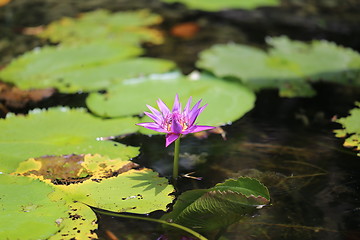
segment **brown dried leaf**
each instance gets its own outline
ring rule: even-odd
[[[39,89],[23,90],[16,87],[12,85],[2,82],[0,82],[0,101],[3,101],[5,106],[13,108],[22,108],[26,106],[27,104],[31,103],[35,103],[40,101],[51,96],[55,93],[55,89],[50,88],[44,89]]]

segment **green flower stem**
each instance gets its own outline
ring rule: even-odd
[[[180,146],[180,142],[181,134],[178,139],[175,142],[174,154],[173,171],[173,179],[175,182],[178,177],[179,161]]]
[[[165,221],[160,219],[156,219],[145,217],[133,215],[129,215],[125,214],[111,212],[105,211],[98,209],[93,209],[94,211],[102,214],[111,216],[127,218],[141,220],[149,221],[167,225],[172,227],[180,229],[192,235],[200,240],[208,240],[207,238],[189,228],[186,227],[178,224]]]

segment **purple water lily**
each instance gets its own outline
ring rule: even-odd
[[[201,107],[199,107],[202,100],[200,100],[190,109],[191,105],[192,97],[190,97],[183,111],[179,100],[179,96],[176,95],[172,111],[171,112],[164,102],[160,98],[157,103],[159,110],[156,109],[148,105],[147,106],[152,113],[143,112],[148,116],[155,122],[138,123],[140,124],[136,124],[155,131],[166,133],[166,147],[168,146],[180,137],[186,134],[198,132],[215,128],[211,126],[197,125],[196,126],[195,122],[200,113],[204,110],[207,104]]]

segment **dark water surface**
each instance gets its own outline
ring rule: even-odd
[[[263,209],[252,217],[246,218],[230,227],[224,235],[225,239],[360,239],[360,177],[359,173],[360,165],[359,159],[353,151],[346,149],[342,146],[343,140],[335,138],[332,130],[341,127],[330,121],[333,109],[344,106],[345,96],[339,96],[337,105],[332,97],[334,92],[322,86],[327,91],[328,98],[317,97],[312,99],[279,99],[274,92],[259,93],[256,107],[244,117],[224,129],[227,133],[227,140],[223,140],[220,135],[213,135],[201,140],[192,136],[186,137],[182,140],[180,165],[182,173],[196,172],[192,175],[204,177],[202,181],[182,179],[179,184],[182,191],[197,188],[208,188],[228,178],[247,176],[258,178],[269,188],[271,196],[271,205]],[[155,136],[124,140],[132,144],[141,140],[141,156],[135,161],[154,169],[165,176],[171,176],[172,160],[172,147],[164,148],[164,136]],[[100,223],[102,234],[104,230],[109,230],[121,236],[131,235],[127,239],[155,239],[161,232],[156,233],[157,225],[118,218],[103,217]],[[326,112],[323,101],[333,104]],[[353,97],[359,96],[355,90]],[[351,95],[347,99],[351,103]]]
[[[342,239],[351,240],[360,239],[360,160],[353,151],[343,148],[343,139],[336,139],[332,131],[341,127],[330,120],[336,115],[340,117],[346,116],[355,101],[359,101],[360,89],[345,87],[333,84],[317,84],[318,95],[310,99],[280,99],[275,91],[264,91],[258,94],[255,108],[241,119],[223,128],[226,132],[226,141],[219,135],[211,135],[206,139],[198,139],[193,136],[187,136],[182,140],[180,166],[181,173],[195,172],[194,176],[203,177],[202,181],[184,178],[179,181],[179,190],[184,191],[196,188],[208,188],[226,179],[242,176],[251,176],[259,179],[269,188],[271,196],[271,205],[261,210],[257,214],[229,227],[222,239],[237,240],[257,239],[316,240],[338,240]],[[356,50],[360,50],[359,27],[359,18],[356,13],[359,8],[351,8],[353,1],[284,1],[281,9],[261,9],[254,12],[228,11],[217,13],[207,13],[196,11],[188,11],[182,6],[165,6],[156,1],[94,1],[14,0],[11,4],[0,9],[0,43],[1,65],[7,64],[13,57],[45,43],[35,37],[20,35],[21,28],[46,24],[63,16],[73,16],[82,11],[89,11],[100,7],[115,10],[124,10],[148,7],[164,16],[165,20],[161,27],[168,38],[163,46],[147,46],[147,55],[175,60],[185,73],[192,71],[199,51],[217,43],[233,41],[264,47],[263,42],[265,36],[286,34],[295,39],[328,39]],[[158,172],[163,176],[171,176],[173,147],[164,148],[164,136],[147,137],[138,135],[118,140],[136,146],[141,146],[141,154],[135,161]],[[109,231],[120,239],[155,239],[163,233],[159,224],[114,217],[99,215],[99,235],[101,239],[115,239],[110,237]],[[201,30],[193,39],[181,39],[171,36],[168,31],[177,22],[194,21],[201,26]],[[57,95],[40,106],[54,106],[63,104],[73,106],[84,106],[84,96],[71,96]],[[159,218],[162,213],[153,213],[150,217]],[[326,24],[319,24],[323,20]]]

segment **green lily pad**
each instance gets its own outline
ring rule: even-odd
[[[64,200],[60,201],[53,201],[49,198],[49,194],[53,193],[56,190],[51,186],[38,180],[25,177],[6,175],[8,174],[0,174],[0,223],[2,227],[0,229],[0,239],[46,239],[61,229],[60,225],[58,223],[59,219],[63,219],[67,218],[67,207]]]
[[[53,240],[62,239],[97,239],[97,235],[93,232],[97,229],[97,217],[90,207],[95,207],[110,211],[145,214],[158,210],[167,210],[167,206],[172,202],[174,197],[169,195],[175,190],[165,178],[159,178],[158,174],[149,169],[132,169],[138,165],[120,158],[111,158],[98,155],[90,155],[78,156],[72,155],[71,157],[67,156],[46,157],[41,159],[31,159],[21,164],[15,173],[17,176],[4,174],[0,174],[0,222],[3,226],[0,231],[0,239],[49,239]],[[66,175],[69,179],[63,179],[66,171],[70,172],[75,169],[84,169],[88,175],[85,179],[80,174]],[[73,167],[64,167],[67,163]],[[53,181],[56,179],[62,179],[65,181]],[[80,166],[74,168],[76,164]],[[62,157],[63,161],[59,161]]]
[[[357,108],[355,108],[350,111],[350,115],[347,117],[341,118],[336,120],[336,122],[340,123],[344,128],[344,129],[335,130],[336,136],[342,138],[346,137],[344,144],[345,148],[346,147],[354,148],[356,151],[360,151],[360,103],[358,102],[357,104],[356,102]],[[358,153],[358,156],[360,156],[360,153]]]
[[[167,72],[176,66],[172,61],[152,58],[132,58],[142,53],[142,48],[126,45],[121,45],[113,41],[103,41],[99,42],[73,47],[75,46],[46,47],[27,53],[11,62],[4,70],[0,71],[0,78],[5,81],[13,83],[22,89],[45,88],[57,88],[60,92],[67,93],[71,93],[85,91],[94,91],[108,88],[117,82],[127,78],[132,78],[157,73]]]
[[[34,162],[34,159],[30,159],[20,165],[15,174],[37,178],[49,183],[61,183],[54,186],[62,190],[68,197],[74,201],[81,202],[87,205],[111,211],[118,212],[148,213],[157,210],[167,210],[166,205],[170,203],[173,198],[168,196],[174,189],[168,182],[166,178],[159,178],[157,173],[149,169],[144,169],[136,170],[137,164],[120,158],[111,158],[98,155],[87,155],[81,156],[59,156],[50,159],[46,157],[42,159],[35,160],[39,164],[28,164]],[[74,172],[74,174],[64,176],[68,172]],[[73,166],[72,168],[63,166],[67,164]],[[53,181],[61,178],[62,181]],[[64,161],[58,161],[61,157]]]
[[[203,112],[198,119],[199,124],[216,126],[225,124],[236,120],[253,108],[255,97],[254,93],[241,85],[236,83],[229,82],[207,75],[194,73],[188,76],[184,76],[178,73],[166,73],[142,78],[126,80],[119,84],[114,86],[105,93],[94,93],[90,94],[86,101],[87,105],[91,111],[101,116],[112,117],[116,117],[140,114],[145,111],[148,111],[146,104],[156,107],[156,101],[159,97],[170,107],[172,106],[176,93],[178,93],[182,102],[186,102],[191,95],[193,98],[193,104],[198,100],[203,99],[203,104],[208,104],[207,108]]]
[[[23,161],[32,157],[39,157],[47,155],[60,155],[96,153],[112,157],[118,157],[127,160],[138,155],[138,148],[126,146],[122,144],[110,141],[102,141],[101,138],[135,132],[139,129],[135,124],[139,119],[130,117],[119,119],[103,120],[86,113],[84,109],[53,108],[46,111],[38,110],[31,111],[28,116],[20,116],[8,115],[6,119],[0,119],[0,171],[6,172],[10,172],[17,168],[18,164]]]
[[[61,229],[49,238],[49,240],[70,240],[75,239],[79,240],[98,239],[98,235],[94,232],[98,229],[97,219],[98,220],[96,215],[90,207],[82,203],[73,201],[70,199],[66,199],[68,200],[67,205],[68,209],[67,216],[64,218],[58,219],[59,224]],[[62,198],[67,197],[63,194],[57,194]]]
[[[244,45],[236,44],[216,45],[200,54],[200,58],[196,66],[211,71],[216,75],[220,77],[235,77],[247,86],[255,90],[266,88],[276,88],[280,90],[280,95],[285,97],[312,96],[316,93],[310,83],[316,81],[329,81],[345,84],[360,85],[360,55],[350,49],[341,47],[326,41],[314,41],[309,44],[297,41],[292,41],[286,37],[279,37],[275,38],[267,38],[267,42],[271,47],[268,52]]]
[[[48,25],[43,32],[38,34],[39,37],[49,39],[53,42],[60,42],[63,44],[69,44],[76,45],[101,39],[116,39],[116,41],[122,43],[138,45],[142,42],[151,42],[157,44],[162,43],[163,39],[162,34],[157,30],[148,28],[147,26],[158,24],[163,20],[159,15],[151,13],[147,10],[130,11],[126,12],[111,13],[106,10],[97,10],[95,11],[81,14],[80,18],[71,18],[65,17]]]
[[[220,1],[216,0],[198,0],[194,1],[190,0],[162,0],[162,1],[170,3],[179,2],[184,4],[190,8],[193,9],[198,9],[206,11],[217,11],[225,9],[252,9],[263,6],[276,6],[280,5],[280,0],[241,0],[243,1],[235,0],[224,0]]]
[[[242,177],[236,180],[231,179],[219,184],[212,188],[208,189],[200,189],[187,191],[180,195],[173,208],[173,211],[163,216],[163,220],[169,221],[175,223],[188,227],[200,232],[214,234],[212,232],[225,228],[245,216],[251,213],[269,203],[270,199],[270,196],[267,188],[256,179]]]

